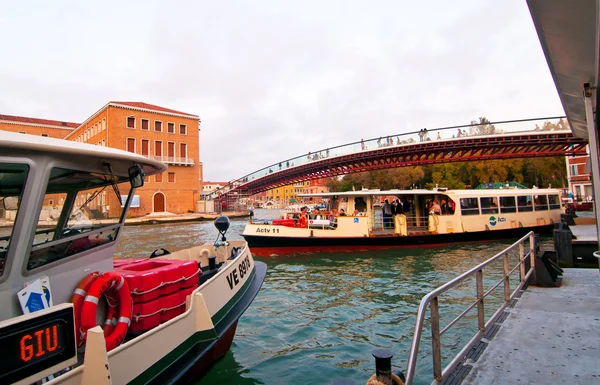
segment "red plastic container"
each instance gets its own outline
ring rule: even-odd
[[[173,260],[167,259],[155,258],[129,264],[120,265],[115,271],[123,276],[126,280],[131,290],[134,303],[145,302],[153,300],[160,296],[164,296],[177,292],[183,288],[191,287],[197,284],[199,271],[196,261]]]
[[[149,330],[159,325],[161,321],[160,303],[159,300],[155,300],[147,302],[134,304],[131,322],[128,332],[137,333]],[[143,315],[149,315],[154,314],[148,317],[139,318],[136,322],[136,316]]]

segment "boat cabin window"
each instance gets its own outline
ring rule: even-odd
[[[533,211],[532,201],[532,197],[530,196],[518,196],[517,199],[517,203],[518,211],[521,212],[528,212]]]
[[[498,207],[497,198],[495,197],[481,197],[480,199],[481,209],[481,213],[484,214],[497,214],[498,212]]]
[[[535,195],[534,205],[534,209],[537,211],[548,210],[548,203],[547,196],[545,195],[537,195],[536,197]]]
[[[131,187],[127,177],[114,177],[109,174],[99,174],[59,168],[54,168],[51,173],[41,210],[39,214],[38,223],[28,263],[28,270],[33,269],[70,256],[115,241],[125,203]],[[125,183],[113,184],[112,180]]]
[[[19,208],[22,194],[29,169],[29,166],[23,164],[7,163],[0,163],[0,278],[6,266],[6,260],[14,227],[15,222]]]
[[[509,197],[501,197],[499,198],[500,202],[500,212],[503,213],[515,213],[517,210],[516,206],[515,197],[511,196]]]
[[[560,209],[561,207],[560,203],[560,199],[558,195],[548,195],[549,210],[550,209]]]
[[[480,215],[479,208],[478,198],[460,198],[461,215],[465,216],[468,215]]]

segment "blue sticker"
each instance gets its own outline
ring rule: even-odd
[[[358,223],[359,222],[359,218],[354,218],[354,223]]]
[[[43,310],[45,307],[42,301],[42,294],[33,292],[30,295],[25,306],[32,313],[39,310]]]

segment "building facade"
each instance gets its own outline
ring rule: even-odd
[[[54,138],[62,139],[74,129],[78,127],[78,123],[58,121],[45,119],[32,118],[9,115],[4,115],[0,114],[0,130],[8,131]]]
[[[566,157],[567,167],[568,188],[575,201],[591,201],[594,195],[592,186],[590,160],[589,155],[583,156]],[[589,147],[588,145],[587,153],[589,154]]]
[[[169,166],[165,173],[146,178],[144,186],[136,190],[136,196],[129,212],[129,216],[142,216],[153,213],[170,213],[179,214],[196,212],[197,203],[201,196],[202,165],[199,161],[199,116],[140,102],[109,102],[81,124],[5,115],[0,115],[0,130],[47,136],[119,149],[139,154],[165,163]],[[97,209],[106,214],[118,211],[120,203],[117,196],[113,193],[105,192],[98,197]]]

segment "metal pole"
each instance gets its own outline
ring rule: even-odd
[[[504,299],[507,304],[510,302],[510,294],[509,267],[509,260],[508,253],[505,253],[503,258],[504,262]]]
[[[535,235],[532,233],[529,238],[530,244],[530,257],[531,269],[533,269],[533,282],[537,282],[537,278],[535,268],[536,250]]]
[[[594,122],[592,94],[586,95],[586,91],[584,88],[584,104],[585,108],[588,134],[589,144],[589,155],[592,168],[592,177],[594,197],[594,210],[597,218],[600,218],[600,209],[599,205],[600,201],[600,169],[599,158],[597,128]],[[596,226],[598,241],[600,241],[600,221],[596,220]],[[600,243],[598,247],[600,250]]]
[[[520,281],[523,282],[525,281],[525,274],[526,276],[524,261],[524,247],[523,243],[519,243],[519,254],[520,274]]]
[[[478,326],[479,330],[483,332],[485,329],[485,320],[483,296],[484,292],[483,287],[483,272],[481,269],[476,272],[476,292],[477,296],[478,322]]]
[[[440,338],[439,315],[439,296],[432,299],[430,307],[431,315],[432,346],[433,362],[433,370],[434,378],[438,381],[442,381],[441,344]]]

